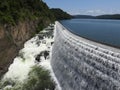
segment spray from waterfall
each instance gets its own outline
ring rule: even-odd
[[[4,76],[0,83],[0,90],[2,89],[3,90],[11,90],[11,89],[13,90],[17,88],[20,88],[17,90],[22,90],[22,88],[24,84],[25,81],[30,78],[29,74],[30,72],[33,68],[33,67],[37,66],[41,67],[46,70],[50,72],[50,75],[52,79],[56,84],[56,90],[60,90],[59,87],[57,80],[54,74],[50,63],[51,55],[52,46],[54,41],[54,37],[53,33],[54,35],[53,28],[54,28],[52,24],[52,28],[51,26],[49,26],[42,31],[34,37],[26,42],[24,45],[24,48],[19,51],[19,55],[15,58],[13,63],[10,66],[8,71]]]

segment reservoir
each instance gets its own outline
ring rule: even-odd
[[[103,19],[105,20],[101,19],[73,19],[69,20],[64,20],[60,21],[61,24],[70,31],[75,34],[80,36],[81,37],[95,41],[101,43],[105,44],[119,48],[120,48],[120,20],[109,20]]]

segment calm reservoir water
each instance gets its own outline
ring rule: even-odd
[[[64,20],[60,21],[66,28],[75,34],[76,34],[82,37],[92,40],[102,43],[104,43],[112,46],[119,47],[120,49],[120,20],[106,20],[98,19],[100,20],[96,19],[73,19],[69,20]]]

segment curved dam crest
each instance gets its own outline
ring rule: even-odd
[[[56,22],[55,33],[55,41],[53,46],[51,63],[53,70],[61,86],[62,90],[119,90],[120,88],[120,50],[115,48],[100,44],[83,38],[73,34],[66,29],[63,25],[58,22]]]

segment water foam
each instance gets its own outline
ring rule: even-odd
[[[56,89],[56,90],[60,90],[59,87],[57,80],[52,70],[52,68],[50,62],[51,56],[52,44],[50,43],[54,42],[53,33],[48,37],[47,35],[51,32],[54,32],[52,31],[47,29],[46,31],[46,29],[41,32],[41,33],[36,35],[36,36],[29,40],[24,44],[24,48],[23,49],[19,51],[19,55],[15,58],[13,63],[10,66],[8,71],[4,76],[4,78],[0,81],[2,82],[11,80],[19,84],[20,83],[24,83],[24,79],[25,81],[28,77],[28,74],[31,70],[33,66],[38,65],[42,66],[45,70],[46,69],[50,71],[50,74],[52,78],[57,84],[58,85]],[[42,60],[39,62],[35,60],[37,56],[38,55],[42,52],[44,51],[48,51],[50,52],[50,56],[48,56],[46,60],[44,57],[44,55],[43,55],[40,57],[38,57]],[[4,89],[2,90],[6,90],[8,88],[12,88],[12,85],[8,85],[2,88]],[[43,36],[43,38],[39,38],[39,37]]]

